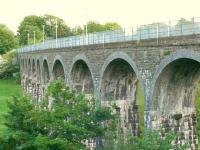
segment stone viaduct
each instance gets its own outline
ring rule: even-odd
[[[88,94],[94,93],[97,98],[96,105],[107,105],[110,98],[116,101],[120,115],[124,120],[122,124],[123,127],[130,127],[136,136],[138,132],[139,117],[144,117],[144,123],[146,128],[157,128],[163,125],[164,131],[179,131],[183,132],[182,138],[174,142],[184,142],[188,139],[192,140],[192,149],[196,149],[198,144],[196,125],[195,100],[195,96],[200,76],[200,34],[189,35],[148,39],[106,43],[102,44],[85,45],[69,47],[51,48],[41,50],[20,52],[18,54],[23,88],[34,96],[36,100],[40,100],[44,94],[49,81],[62,76],[70,86],[78,91],[82,91]],[[137,112],[138,110],[137,91],[138,83],[141,83],[144,97],[144,116],[138,116]]]

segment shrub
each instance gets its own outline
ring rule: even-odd
[[[38,149],[59,150],[75,150],[80,149],[84,150],[86,147],[83,141],[96,137],[102,137],[107,129],[105,126],[102,126],[102,122],[111,120],[114,117],[111,113],[110,108],[106,107],[101,107],[97,110],[94,104],[94,99],[90,100],[90,104],[88,104],[88,100],[84,94],[79,94],[74,91],[67,86],[66,87],[63,80],[58,80],[50,83],[46,97],[39,104],[34,100],[27,96],[17,98],[16,96],[11,103],[8,103],[9,108],[9,112],[5,117],[6,121],[6,125],[9,131],[7,135],[0,139],[0,146],[5,150],[9,145],[13,149],[34,150]]]
[[[3,79],[12,78],[14,73],[18,73],[19,71],[19,65],[18,67],[17,63],[13,63],[13,60],[16,56],[16,51],[14,50],[11,51],[3,55],[3,60],[5,61],[1,64],[0,65],[0,79]]]

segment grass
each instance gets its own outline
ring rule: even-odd
[[[7,103],[8,100],[12,100],[12,96],[17,96],[21,95],[22,91],[20,85],[17,85],[14,79],[6,80],[4,80],[0,79],[0,135],[2,135],[6,130],[6,126],[4,125],[5,121],[4,116],[8,110]]]

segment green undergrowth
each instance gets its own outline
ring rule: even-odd
[[[4,80],[0,79],[0,136],[1,136],[5,133],[6,129],[5,124],[4,126],[5,120],[3,116],[5,115],[8,110],[7,102],[8,100],[12,100],[13,99],[12,96],[18,96],[22,94],[21,88],[19,84],[16,84],[16,83],[15,79],[10,79]]]
[[[197,115],[197,130],[198,138],[198,142],[199,144],[200,142],[200,81],[198,84],[196,95],[195,104]],[[198,148],[200,150],[200,144],[198,146]]]

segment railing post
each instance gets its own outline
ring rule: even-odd
[[[93,32],[93,45],[94,43],[94,39],[95,35],[94,37],[95,34]]]
[[[192,21],[192,34],[195,34],[195,21],[193,16]]]
[[[132,38],[132,42],[133,40],[133,27],[131,28],[132,32],[132,37],[131,35]]]
[[[141,39],[141,27],[139,27],[139,42]]]
[[[104,34],[103,32],[103,49],[104,47],[105,39]]]
[[[124,27],[124,40],[125,42],[126,34],[126,29]]]
[[[182,34],[182,25],[183,23],[180,24],[181,32],[181,36]]]
[[[157,39],[157,45],[158,45],[159,33],[159,23],[157,23],[157,37],[156,35]]]
[[[169,20],[168,27],[168,37],[172,36],[171,35],[171,22]]]

